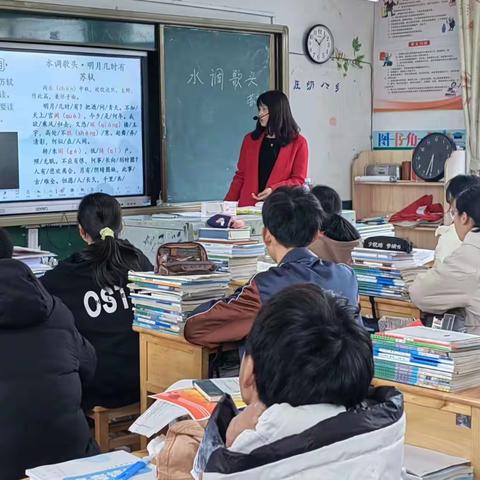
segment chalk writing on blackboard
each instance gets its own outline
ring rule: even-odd
[[[241,80],[242,82],[243,75],[240,70],[236,69],[234,69],[232,74],[232,78],[230,78],[230,81],[235,91],[239,88],[243,88],[242,85]]]
[[[255,72],[251,72],[246,80],[247,87],[248,86],[258,86],[257,82],[257,78]]]
[[[232,70],[231,77],[226,81],[230,83],[232,88],[235,92],[240,91],[245,87],[258,87],[258,82],[257,75],[254,71],[250,71],[246,77],[240,69],[235,68]],[[218,66],[210,69],[210,82],[209,86],[213,89],[217,89],[223,92],[225,85],[225,72],[223,67]],[[198,68],[194,67],[187,77],[186,82],[187,85],[197,86],[206,85],[202,79],[202,71]],[[249,107],[255,107],[259,92],[255,91],[246,95],[246,102]]]
[[[218,67],[216,68],[212,68],[211,71],[210,75],[211,81],[211,87],[213,87],[218,86],[223,92],[224,84],[224,72],[223,68]]]
[[[257,93],[253,93],[247,96],[247,103],[249,107],[255,107],[256,105],[257,99],[259,96],[259,94]]]
[[[187,81],[187,84],[194,84],[192,85],[202,84],[203,86],[204,82],[201,80],[200,76],[200,72],[195,67],[193,70],[193,73],[190,74]]]

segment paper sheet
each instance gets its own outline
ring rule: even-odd
[[[159,401],[156,401],[153,405],[146,410],[129,428],[129,431],[148,437],[150,437],[158,432],[181,416],[185,416],[186,414],[185,410],[179,407]],[[192,388],[193,385],[192,380],[180,380],[169,387],[167,391]]]
[[[38,480],[107,480],[114,479],[127,468],[141,459],[125,451],[116,451],[96,456],[75,460],[58,464],[39,467],[27,470],[26,473],[31,479]],[[136,480],[155,480],[156,478],[154,467],[150,465],[133,477]]]

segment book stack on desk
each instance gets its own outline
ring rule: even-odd
[[[52,269],[57,263],[55,254],[51,252],[42,250],[15,246],[14,249],[12,258],[21,261],[27,265],[37,277],[41,277],[48,271]]]
[[[391,224],[386,222],[382,223],[372,223],[374,224],[360,222],[355,224],[354,225],[361,237],[362,241],[374,236],[388,236],[392,237],[395,236],[394,226]]]
[[[134,325],[180,336],[187,315],[202,303],[223,297],[227,292],[231,278],[230,274],[220,273],[201,275],[179,276],[164,276],[151,273],[139,272],[129,272],[129,280],[130,298],[134,307]]]
[[[452,392],[480,386],[480,336],[419,326],[414,326],[372,334],[376,377],[392,381],[425,387],[448,392]]]
[[[264,244],[251,239],[251,233],[249,228],[241,229],[233,229],[203,228],[199,230],[199,240],[207,251],[209,260],[216,264],[220,272],[230,273],[233,281],[242,281],[247,280],[257,272],[257,259],[265,254],[265,249]]]
[[[417,274],[425,270],[425,265],[434,260],[434,250],[413,249],[411,253],[363,248],[358,247],[353,250],[352,255],[353,264],[352,267],[356,274],[359,286],[359,293],[362,295],[372,296],[402,300],[408,300],[409,296],[408,291],[409,286]]]

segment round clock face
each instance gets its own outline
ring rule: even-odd
[[[311,60],[320,64],[325,63],[333,55],[334,49],[334,41],[332,33],[326,26],[320,25],[315,25],[309,32],[306,39],[306,51]]]
[[[440,133],[432,133],[423,138],[414,150],[412,161],[412,167],[417,176],[426,181],[439,181],[444,175],[445,162],[449,158],[456,147],[453,141],[445,135]]]

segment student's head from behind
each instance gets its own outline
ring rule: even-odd
[[[286,145],[296,138],[300,130],[293,117],[287,96],[283,92],[276,90],[272,90],[264,93],[259,96],[257,100],[258,115],[259,117],[256,128],[252,135],[254,139],[258,139],[263,132],[273,135],[278,139],[282,145]]]
[[[328,215],[336,214],[340,214],[342,210],[342,204],[341,199],[338,193],[332,188],[328,186],[322,185],[316,185],[311,191],[313,195],[317,198],[324,212]]]
[[[13,244],[6,230],[2,228],[0,228],[0,259],[8,259],[12,258],[13,252]]]
[[[341,216],[342,208],[342,202],[340,196],[333,188],[323,185],[319,185],[312,188],[312,193],[318,200],[325,214],[325,218],[323,222],[322,230],[325,236],[334,240],[346,242],[354,241],[360,239],[360,235],[354,226],[347,220]]]
[[[263,239],[270,255],[274,261],[279,262],[290,248],[307,247],[317,238],[319,230],[321,230],[324,214],[318,201],[312,193],[306,191],[301,187],[281,187],[275,191],[268,197],[263,206],[262,213],[264,227],[263,234]]]
[[[85,196],[80,203],[77,216],[78,220],[80,235],[86,243],[90,244],[100,240],[106,236],[113,236],[117,237],[121,230],[122,226],[122,213],[120,204],[115,198],[107,194],[98,192]]]
[[[125,241],[118,238],[122,227],[122,213],[120,203],[113,197],[104,193],[93,193],[84,197],[79,205],[78,214],[78,220],[80,235],[89,246],[82,253],[84,259],[92,265],[97,283],[103,288],[118,286],[122,285],[129,270],[140,270],[138,254],[132,245]]]
[[[312,284],[306,284],[289,287],[273,297],[262,309],[257,317],[246,343],[246,351],[240,371],[240,383],[243,397],[247,404],[261,400],[268,408],[275,403],[286,403],[295,406],[324,403],[343,405],[348,409],[366,399],[374,368],[370,336],[355,320],[354,312],[345,299],[333,295]]]
[[[449,181],[447,186],[446,193],[446,199],[451,208],[454,208],[454,203],[456,199],[463,191],[472,186],[480,184],[480,177],[476,175],[465,175],[461,174],[454,177]]]
[[[466,236],[470,231],[479,232],[480,230],[480,185],[474,185],[463,191],[455,200],[455,206],[452,211],[453,219],[457,234],[462,242]]]

